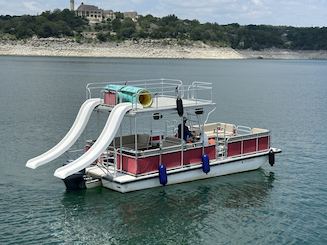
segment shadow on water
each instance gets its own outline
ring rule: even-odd
[[[255,208],[264,206],[273,187],[274,173],[261,170],[254,171],[176,185],[123,194],[102,188],[76,192],[67,192],[63,194],[62,202],[66,223],[78,225],[77,233],[83,231],[80,226],[85,223],[92,223],[93,218],[98,220],[90,227],[98,231],[102,229],[102,233],[107,240],[109,236],[113,241],[127,242],[132,240],[136,242],[156,242],[157,237],[164,238],[169,234],[169,240],[182,243],[188,241],[201,242],[196,228],[212,214],[218,213],[225,209],[234,209]],[[103,227],[115,227],[110,232]],[[178,232],[182,232],[184,236],[178,236]],[[91,232],[89,227],[86,233]],[[120,233],[123,229],[124,234]]]

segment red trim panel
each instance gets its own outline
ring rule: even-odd
[[[250,139],[248,140],[244,140],[243,143],[243,152],[244,154],[254,152],[256,152],[256,140],[258,139]]]
[[[267,135],[266,137],[262,137],[258,139],[258,149],[259,151],[268,149],[269,147],[269,138]]]
[[[123,163],[122,170],[129,173],[134,174],[142,174],[150,172],[158,171],[159,161],[159,156],[153,156],[138,158],[137,160],[132,156],[123,156]],[[176,168],[180,166],[181,162],[181,152],[171,152],[173,153],[162,154],[162,163],[169,169]],[[197,148],[193,149],[189,149],[184,152],[184,164],[195,164],[201,162],[202,152],[202,148]],[[210,160],[215,159],[216,155],[215,146],[209,146],[205,148],[205,152],[209,157]],[[120,169],[120,156],[118,153],[117,160],[117,168]]]
[[[239,142],[228,143],[228,157],[238,155],[242,154],[241,153],[241,141]]]

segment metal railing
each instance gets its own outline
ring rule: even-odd
[[[191,101],[196,105],[200,102],[212,103],[212,83],[194,81],[191,85],[183,85],[182,80],[168,79],[160,78],[162,79],[133,80],[131,81],[101,82],[97,83],[88,83],[86,87],[86,98],[89,99],[95,97],[102,97],[104,92],[109,84],[116,85],[127,85],[139,87],[148,90],[148,93],[141,93],[137,95],[136,101],[139,101],[139,96],[145,95],[150,93],[153,98],[154,107],[158,108],[158,101],[160,97],[176,98],[179,97],[183,99],[187,99]],[[132,102],[132,110],[138,109],[138,106],[136,102]]]
[[[103,89],[105,89],[107,85],[111,84],[114,85],[127,85],[139,87],[149,90],[153,93],[164,94],[166,93],[168,89],[174,91],[172,92],[176,92],[176,88],[178,88],[183,85],[182,80],[160,78],[162,79],[153,79],[141,80],[119,81],[98,82],[92,83],[88,83],[86,86],[86,95],[87,99],[94,97],[94,93],[98,98],[101,94]]]
[[[234,155],[230,157],[239,157],[248,155],[260,152],[267,151],[267,149],[261,150],[259,150],[259,139],[264,137],[268,137],[268,141],[267,146],[268,150],[270,147],[270,131],[268,130],[264,131],[266,132],[257,133],[253,133],[243,134],[232,137],[225,139],[225,147],[226,152],[225,153],[225,157],[229,157],[228,150],[228,144],[230,143],[241,142],[241,150],[240,154]],[[247,152],[245,154],[244,149],[244,141],[246,141],[247,140],[256,140],[255,145],[256,147],[255,151]]]
[[[85,149],[73,149],[75,150],[70,150],[65,152],[64,155],[67,160],[67,162],[73,160],[77,159],[79,157],[84,153]]]

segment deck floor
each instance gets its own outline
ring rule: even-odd
[[[165,110],[176,109],[176,98],[165,96],[159,96],[161,97],[153,98],[153,103],[151,107],[145,108],[138,108],[131,113],[137,113],[153,111],[158,110]],[[199,100],[191,99],[183,99],[183,104],[184,108],[189,108],[201,106],[215,106],[215,104],[210,101]],[[102,105],[97,108],[100,110],[111,111],[113,107],[105,105]]]

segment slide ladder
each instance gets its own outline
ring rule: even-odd
[[[59,157],[71,147],[76,141],[80,136],[84,130],[88,122],[94,108],[103,103],[102,99],[96,98],[98,99],[89,99],[85,101],[82,105],[74,122],[71,128],[65,136],[59,143],[49,150],[41,155],[38,156],[27,161],[26,167],[34,169],[51,161]]]
[[[110,113],[104,128],[100,135],[96,141],[89,150],[77,159],[70,163],[64,166],[59,168],[55,171],[54,176],[63,179],[87,167],[93,163],[107,148],[110,145],[114,138],[126,113],[133,108],[131,103],[121,103],[116,105]]]

